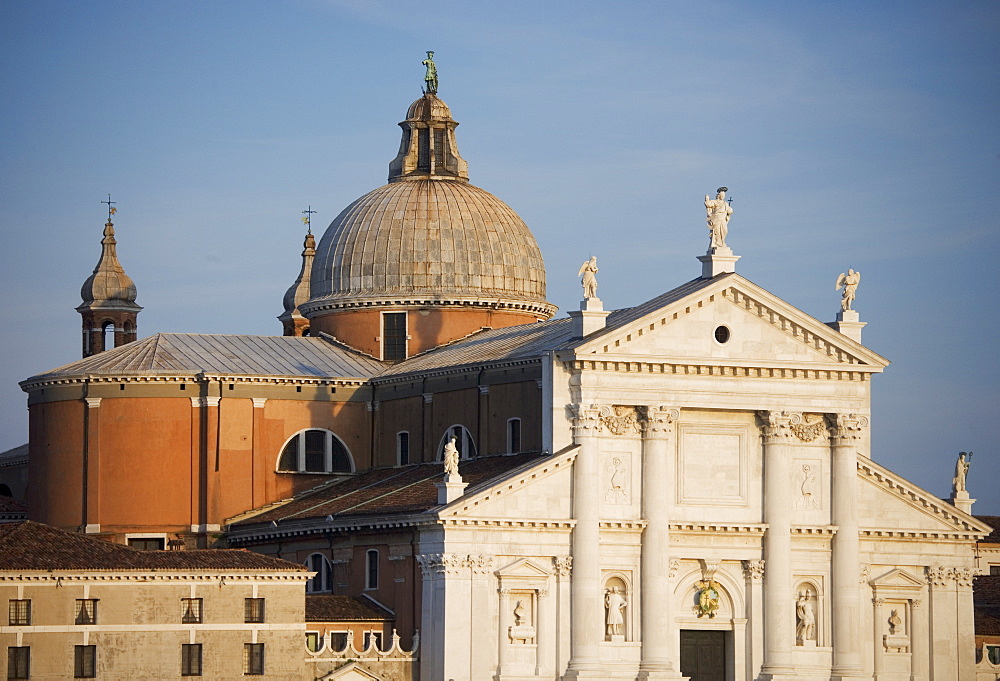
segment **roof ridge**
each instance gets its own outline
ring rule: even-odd
[[[381,363],[385,361],[357,349],[349,345],[332,335],[322,331],[320,331],[317,338],[348,352],[350,352]]]

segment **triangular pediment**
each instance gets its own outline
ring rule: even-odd
[[[637,307],[613,313],[608,319],[608,329],[593,334],[573,347],[576,359],[634,359],[638,361],[695,361],[737,366],[783,366],[793,368],[817,367],[870,372],[883,369],[889,362],[855,341],[736,274],[728,274],[708,280],[695,281]]]
[[[862,482],[858,497],[859,523],[863,533],[872,537],[914,539],[969,539],[976,540],[990,533],[991,529],[979,520],[865,457],[858,455],[858,476]]]
[[[573,445],[524,467],[498,477],[485,486],[454,501],[439,511],[441,518],[473,518],[514,524],[525,527],[551,522],[567,523],[572,516],[571,498],[572,465],[579,449],[579,445]]]
[[[885,589],[912,589],[917,590],[922,589],[927,583],[911,575],[902,569],[897,568],[888,572],[873,579],[869,583],[874,587]]]
[[[550,576],[553,571],[547,570],[530,559],[524,558],[509,564],[497,570],[497,574],[509,578],[542,578]]]

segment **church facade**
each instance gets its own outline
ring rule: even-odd
[[[974,679],[972,587],[976,542],[991,528],[879,465],[870,445],[871,381],[889,362],[863,346],[850,278],[838,320],[824,324],[740,276],[725,236],[730,214],[723,189],[706,203],[713,240],[692,280],[635,307],[606,312],[597,294],[597,261],[585,262],[581,308],[560,319],[545,298],[545,268],[534,237],[516,213],[494,196],[470,184],[449,108],[436,96],[436,85],[409,107],[388,183],[347,206],[317,242],[307,234],[301,273],[284,297],[283,337],[159,334],[135,342],[135,287],[114,299],[85,301],[86,311],[116,305],[132,314],[118,344],[88,340],[89,357],[23,381],[31,412],[29,512],[34,520],[151,548],[233,545],[304,564],[314,573],[308,592],[365,596],[391,612],[403,648],[419,647],[412,677],[428,681],[455,679],[869,679],[938,681]],[[317,644],[304,652],[316,674],[333,679],[346,660]],[[96,323],[84,313],[85,334]]]

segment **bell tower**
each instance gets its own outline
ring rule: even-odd
[[[133,282],[125,273],[117,257],[115,233],[111,217],[117,212],[109,194],[108,200],[101,202],[108,204],[108,219],[104,227],[101,256],[93,272],[84,283],[81,289],[82,304],[75,309],[82,315],[82,357],[88,357],[97,353],[135,341],[137,337],[137,315],[142,308],[135,303],[137,291]]]

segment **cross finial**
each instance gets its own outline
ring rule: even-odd
[[[102,200],[101,203],[108,205],[108,220],[110,223],[112,216],[118,211],[114,206],[117,202],[112,201],[110,193],[109,192],[107,201]]]
[[[307,225],[307,233],[311,235],[311,215],[318,212],[311,210],[311,205],[309,205],[307,210],[301,212],[305,215],[302,219],[303,223]]]

